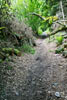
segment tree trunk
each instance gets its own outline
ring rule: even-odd
[[[65,20],[65,18],[63,6],[62,0],[60,1],[60,5],[62,13],[63,20]],[[65,26],[65,21],[64,24]]]

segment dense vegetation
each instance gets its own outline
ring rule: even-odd
[[[54,50],[49,50],[50,52],[54,51],[54,53],[59,54],[57,53],[64,55],[62,56],[67,57],[67,0],[0,0],[0,100],[8,100],[5,98],[4,97],[6,92],[4,88],[8,86],[4,83],[6,83],[9,85],[8,83],[9,82],[5,82],[6,78],[8,80],[7,76],[8,77],[9,75],[9,81],[11,76],[14,74],[9,72],[14,70],[11,64],[14,62],[13,59],[13,57],[22,56],[22,53],[24,56],[24,53],[29,53],[34,54],[35,52],[34,46],[36,46],[36,44],[35,42],[36,38],[34,37],[41,38],[51,38],[46,40],[54,42],[57,44],[55,52]],[[38,61],[40,58],[38,58],[38,57],[39,52],[37,55],[37,58],[35,58],[38,62],[37,63],[39,64],[38,67],[40,67],[39,66],[42,60]],[[25,68],[20,68],[21,71],[24,70],[24,74],[25,72],[26,65],[24,64]],[[17,63],[19,64],[17,65],[23,64],[23,61],[21,60],[22,63]],[[13,79],[13,76],[10,82],[11,83]],[[32,75],[30,78],[35,74],[31,73]],[[40,91],[38,91],[38,94],[42,92]],[[45,59],[45,61],[47,60],[48,64],[49,63],[47,59]],[[25,63],[28,64],[26,62],[24,59],[24,62]],[[9,62],[13,62],[11,63],[9,65]],[[35,68],[37,65],[37,64],[35,64]],[[25,74],[24,75],[20,74],[24,77]],[[35,78],[37,82],[37,80],[39,79]],[[15,73],[19,72],[18,71],[16,72],[15,70]],[[41,73],[39,72],[38,76]],[[18,68],[18,70],[20,69],[17,67],[16,69]],[[41,65],[40,69],[42,67]],[[16,74],[19,75],[19,74],[20,73]],[[39,84],[38,87],[40,87]],[[31,59],[30,57],[30,59],[29,62]],[[30,73],[30,68],[29,71]],[[7,94],[8,96],[8,91]],[[16,94],[18,95],[17,92]],[[45,49],[42,51],[44,51]],[[44,57],[43,60],[44,61]],[[19,60],[17,61],[19,62]],[[20,65],[22,66],[24,65]],[[48,65],[47,67],[49,67]],[[32,67],[31,69],[33,69]],[[37,68],[36,71],[37,72]],[[38,68],[38,72],[39,70]],[[25,83],[24,81],[23,83]],[[31,83],[33,84],[33,82]],[[35,85],[31,85],[33,86]],[[31,63],[30,64],[31,66]],[[53,64],[52,65],[53,67]],[[54,69],[53,70],[54,72]],[[37,75],[36,76],[37,78]],[[19,83],[19,80],[18,81]],[[10,89],[9,90],[10,92]],[[12,93],[13,95],[13,92]]]
[[[51,37],[49,36],[53,35],[62,30],[66,30],[67,29],[66,22],[62,22],[62,23],[57,20],[64,20],[64,11],[63,4],[62,0],[58,1],[59,0],[54,1],[56,0],[8,0],[10,1],[6,0],[1,0],[0,3],[0,20],[1,18],[0,23],[0,37],[1,43],[0,47],[1,51],[0,54],[1,58],[5,59],[4,53],[11,54],[11,56],[14,52],[15,55],[20,55],[20,51],[18,50],[21,50],[20,47],[23,49],[23,48],[31,52],[29,49],[33,50],[32,52],[33,54],[34,50],[30,48],[32,47],[27,46],[27,44],[33,46],[31,45],[35,45],[34,39],[32,34],[33,32],[40,35],[45,31],[47,35],[47,33],[48,33],[47,37]],[[64,35],[62,36],[60,36],[55,38],[58,44],[61,45],[63,43],[64,39]],[[55,22],[58,22],[59,25],[56,25],[61,27],[54,27],[55,26],[56,26]],[[61,12],[60,17],[58,11],[60,11]],[[53,32],[52,31],[56,29],[57,28],[57,30]],[[11,44],[7,45],[8,43],[8,41],[10,41],[9,43]],[[5,43],[3,42],[7,42],[5,47],[4,43],[5,45]],[[59,9],[59,7],[61,3],[61,7]],[[65,0],[64,0],[65,2],[67,1]],[[67,52],[66,50],[65,52]],[[50,33],[52,34],[49,34]]]
[[[42,20],[38,18],[38,17],[33,15],[33,13],[35,13],[40,14],[40,15],[45,17],[46,18],[50,16],[55,16],[56,12],[58,9],[58,0],[54,1],[54,0],[49,1],[51,0],[46,1],[48,0],[28,0],[30,1],[26,0],[19,0],[15,1],[15,2],[12,6],[13,10],[13,14],[14,12],[16,16],[20,21],[24,19],[27,24],[28,22],[28,25],[32,27],[33,31],[36,31],[37,32],[39,27],[42,27],[44,29],[48,28],[49,26],[50,28],[51,20],[48,22],[48,20],[44,22],[42,22]]]

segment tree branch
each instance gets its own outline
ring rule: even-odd
[[[53,24],[57,23],[63,26],[65,26],[67,25],[60,22],[67,22],[67,20],[59,20],[52,23],[55,23]]]
[[[45,20],[45,18],[38,14],[33,12],[34,13],[29,13],[36,16],[37,16],[43,20]]]
[[[61,23],[62,22],[56,21],[54,22],[53,23],[53,24],[57,23],[63,26],[67,26],[66,25]]]
[[[65,30],[67,30],[67,27],[62,27],[58,29],[53,32],[50,33],[52,34],[48,34],[46,38],[56,34],[58,32]]]
[[[61,31],[66,30],[67,30],[67,27],[62,27],[54,31],[49,34],[44,33],[46,34],[40,36],[40,38],[45,39],[50,37],[51,36],[56,34]],[[65,37],[67,37],[66,35]]]
[[[44,38],[42,39],[47,38],[53,35],[58,34],[56,33],[63,30],[67,30],[67,25],[60,23],[63,22],[67,21],[67,20],[66,20],[62,19],[64,20],[59,20],[52,23],[57,23],[63,26],[63,27],[60,28],[54,31],[49,34],[45,35],[47,34],[41,36],[41,38]],[[45,18],[36,13],[32,12],[34,13],[29,13],[36,16],[37,16],[43,20],[45,20]]]

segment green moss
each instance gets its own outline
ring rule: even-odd
[[[19,55],[21,54],[19,50],[18,49],[8,48],[4,48],[1,50],[5,53],[12,55],[12,54]]]
[[[2,51],[6,53],[11,53],[13,50],[13,48],[3,48]]]

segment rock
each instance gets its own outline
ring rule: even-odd
[[[40,60],[40,57],[38,57],[37,56],[36,61]]]
[[[42,91],[37,91],[37,95],[41,95],[42,93]]]
[[[64,99],[64,95],[65,93],[64,92],[60,92],[62,98],[63,97]]]
[[[59,98],[61,96],[59,92],[55,92],[55,96]]]
[[[32,81],[32,85],[35,85],[36,84],[35,81]]]
[[[42,39],[47,37],[49,35],[45,32],[44,31],[41,35]]]
[[[17,92],[15,92],[16,96],[19,96],[19,93]]]
[[[54,83],[51,85],[57,86],[58,84],[59,83]]]
[[[43,31],[42,36],[46,36],[45,37],[48,35],[46,34],[48,33],[44,32]]]
[[[61,68],[63,68],[63,66],[58,66]]]
[[[52,94],[52,92],[50,91],[48,91],[48,96],[51,96]]]
[[[58,85],[58,83],[53,83],[52,86],[53,89],[56,89]]]
[[[67,51],[63,51],[63,54],[62,55],[67,58]]]
[[[65,96],[65,100],[67,100],[67,96]]]
[[[42,81],[41,77],[39,80],[40,81]]]

